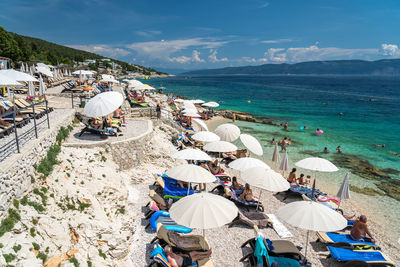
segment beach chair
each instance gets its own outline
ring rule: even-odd
[[[355,250],[343,248],[328,246],[329,253],[331,254],[327,257],[331,257],[337,261],[346,263],[342,266],[395,266],[395,264],[391,261],[389,257],[388,257],[380,251],[372,250]]]
[[[155,212],[161,210],[162,207],[167,208],[168,206],[167,202],[165,201],[163,197],[158,194],[155,190],[150,190],[149,193],[149,197],[152,199],[146,205],[149,209],[145,214],[145,219],[149,219]]]
[[[250,266],[263,266],[267,267],[271,266],[275,261],[279,266],[292,267],[300,267],[301,265],[299,260],[294,259],[281,256],[274,256],[270,255],[270,250],[268,250],[265,241],[262,237],[257,237],[254,242],[254,247],[253,251],[241,259],[240,263],[247,259]]]
[[[338,247],[353,248],[356,246],[363,247],[367,246],[372,248],[376,250],[381,248],[379,248],[375,243],[372,243],[370,239],[366,238],[366,241],[361,241],[355,240],[348,234],[343,234],[328,232],[316,232],[317,236],[318,237],[317,242],[321,242],[330,246]]]
[[[192,229],[181,225],[178,225],[175,221],[170,218],[170,216],[169,212],[165,211],[157,211],[151,216],[150,221],[146,226],[145,229],[146,229],[151,226],[151,228],[155,231],[157,231],[157,226],[160,222],[167,230],[182,233],[188,233],[192,232]]]
[[[107,135],[113,135],[117,136],[117,131],[112,128],[108,129],[99,129],[92,127],[89,123],[87,118],[83,118],[80,114],[76,113],[75,116],[85,127],[83,128],[78,136],[80,137],[86,132],[88,132],[94,134],[98,134],[103,138],[107,138]]]
[[[19,99],[20,100],[18,101],[26,106],[30,106],[32,103],[27,102],[25,99]],[[39,105],[35,105],[35,109],[38,108],[44,110],[46,110],[46,108],[45,104],[41,104]],[[53,107],[48,105],[48,109],[50,112],[54,110],[54,108]]]
[[[262,228],[272,227],[273,223],[272,222],[266,214],[259,212],[243,212],[239,211],[238,215],[228,226],[229,228],[237,224],[243,224],[251,227],[252,228],[255,226]]]
[[[148,267],[155,267],[153,266],[162,267],[170,267],[167,256],[166,255],[164,250],[159,244],[155,245],[152,251],[150,256],[152,260],[149,264]],[[196,262],[191,265],[193,267],[212,267],[214,266],[210,258],[207,259],[203,259]]]
[[[157,241],[164,248],[167,244],[174,248],[181,251],[206,251],[211,249],[210,245],[205,237],[201,235],[191,235],[185,234],[185,235],[178,233],[174,231],[170,231],[165,228],[165,226],[159,223],[157,226],[157,236],[151,241],[151,245]]]
[[[38,118],[39,118],[43,117],[46,113],[45,109],[43,109],[39,107],[35,107],[35,113],[33,112],[33,108],[28,108],[29,106],[22,103],[19,99],[15,99],[14,101],[16,106],[19,108],[23,108],[25,109],[19,112],[25,111],[29,113],[30,114],[32,114]]]

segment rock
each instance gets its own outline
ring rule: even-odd
[[[29,259],[23,260],[18,262],[16,265],[16,267],[42,267],[43,265],[41,260],[36,258],[31,258]],[[5,264],[4,266],[6,266]]]
[[[124,258],[128,255],[129,251],[127,247],[125,246],[120,246],[114,249],[115,250],[110,250],[109,253],[112,257],[117,259],[120,260]]]

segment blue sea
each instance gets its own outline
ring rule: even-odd
[[[220,108],[247,112],[254,116],[264,118],[279,123],[289,122],[289,131],[284,131],[282,127],[263,124],[235,121],[242,131],[253,135],[263,144],[265,153],[264,160],[270,164],[273,148],[268,142],[273,138],[279,140],[286,136],[291,138],[293,143],[288,149],[291,166],[297,161],[313,155],[333,160],[337,157],[336,147],[340,145],[344,153],[360,160],[366,160],[374,167],[381,169],[392,169],[400,171],[400,157],[390,154],[389,150],[400,154],[400,77],[336,76],[199,76],[193,77],[177,76],[169,78],[146,80],[148,84],[165,87],[164,92],[177,94],[188,98],[220,102]],[[381,182],[379,178],[373,179],[365,179],[353,171],[338,164],[340,171],[333,174],[323,174],[319,181],[320,187],[324,186],[335,193],[341,182],[346,172],[350,172],[351,184],[361,188],[371,188],[381,191],[376,185]],[[386,207],[395,209],[400,213],[398,206],[399,202],[391,198],[383,196],[375,196],[376,201],[382,201]],[[391,179],[400,180],[400,174],[393,171],[389,174]],[[314,133],[317,128],[322,129],[325,133],[319,137]],[[326,154],[321,153],[326,146],[331,153]],[[385,148],[377,147],[372,144],[386,144]],[[306,126],[308,130],[300,130],[300,126]],[[399,223],[400,214],[395,218]],[[372,199],[366,196],[365,200]]]

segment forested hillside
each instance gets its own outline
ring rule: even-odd
[[[92,53],[56,44],[39,39],[20,35],[6,31],[4,28],[0,27],[0,56],[11,58],[13,62],[23,61],[31,64],[39,62],[43,62],[47,64],[56,65],[57,63],[64,64],[73,65],[74,62],[81,62],[87,59],[103,59],[105,57]],[[111,60],[120,65],[124,71],[140,72],[148,75],[151,72],[161,73],[153,69],[131,64],[113,59]]]

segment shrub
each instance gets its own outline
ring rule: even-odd
[[[108,258],[107,257],[105,253],[100,249],[98,249],[99,255],[101,257],[104,259]]]
[[[40,245],[36,244],[38,243],[33,242],[32,244],[34,249],[38,251],[40,250]]]
[[[31,227],[33,228],[30,228],[30,234],[33,238],[34,237],[36,236],[36,232],[35,228]]]
[[[16,209],[19,209],[19,201],[17,199],[13,199],[13,204]]]
[[[22,246],[20,244],[16,246],[13,246],[13,249],[16,254],[20,249],[21,251]]]
[[[74,267],[79,267],[80,265],[78,261],[75,257],[72,258],[71,259],[70,257],[69,262],[73,263]]]
[[[10,253],[11,254],[3,254],[3,256],[6,262],[8,263],[13,261],[16,257],[15,255]]]
[[[10,208],[8,211],[8,216],[4,219],[2,221],[0,225],[0,237],[4,235],[7,232],[12,230],[14,226],[21,218],[19,214],[16,210]]]

